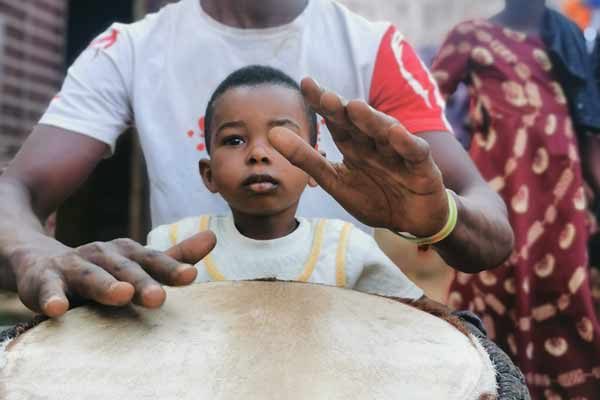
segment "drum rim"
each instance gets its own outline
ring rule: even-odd
[[[0,351],[3,351],[8,343],[39,324],[49,319],[49,318],[45,316],[40,315],[35,317],[31,320],[26,322],[19,323],[15,325],[0,332]]]
[[[430,314],[437,318],[444,320],[472,340],[478,341],[488,355],[495,367],[497,362],[501,360],[505,361],[509,358],[503,352],[491,344],[486,334],[475,327],[463,318],[453,313],[449,314],[453,317],[451,322],[432,311],[437,310],[425,310],[415,304],[415,300],[400,298],[392,296],[385,296],[369,293],[363,293],[368,295],[394,301],[402,304]],[[517,390],[519,393],[517,399],[529,400],[530,399],[523,376],[519,369],[513,364],[508,362],[508,371],[500,371],[496,369],[496,381],[498,385],[496,396],[488,398],[500,400],[505,398],[514,398],[509,395],[514,395]],[[16,324],[16,325],[0,332],[0,370],[2,367],[2,353],[6,352],[10,342],[41,323],[50,319],[46,316],[38,315],[30,321]],[[299,283],[280,280],[270,279],[259,279],[257,280],[243,280],[237,282],[268,282]],[[317,285],[315,286],[326,286],[328,285]]]

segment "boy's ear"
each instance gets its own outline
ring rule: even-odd
[[[213,193],[217,193],[218,192],[216,188],[212,179],[212,173],[210,161],[209,159],[201,159],[199,162],[199,171],[203,181],[208,190]]]

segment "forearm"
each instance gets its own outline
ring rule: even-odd
[[[511,228],[508,222],[506,208],[501,199],[487,188],[475,188],[468,193],[455,197],[458,209],[458,222],[451,235],[434,246],[438,252],[447,264],[462,272],[473,273],[497,267],[508,258],[513,248],[514,236]]]
[[[16,284],[14,274],[11,266],[10,259],[25,245],[34,241],[35,239],[45,235],[42,224],[32,209],[30,196],[27,188],[16,180],[6,177],[0,177],[0,218],[0,289],[7,290],[16,291]]]
[[[460,271],[471,273],[493,268],[499,266],[510,254],[513,248],[514,236],[508,220],[506,206],[498,194],[494,192],[481,176],[472,160],[459,143],[449,132],[427,132],[419,135],[429,143],[432,155],[442,174],[444,185],[459,195],[455,197],[457,203],[458,211],[457,225],[450,236],[434,246],[447,264]]]

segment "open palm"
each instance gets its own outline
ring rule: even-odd
[[[429,236],[439,231],[445,224],[448,214],[448,204],[441,173],[431,156],[427,142],[409,132],[395,119],[374,109],[363,101],[355,100],[346,103],[335,93],[323,90],[316,82],[306,77],[302,82],[303,95],[312,108],[324,118],[336,144],[343,156],[342,163],[331,163],[299,137],[284,128],[274,128],[269,136],[273,146],[292,163],[308,173],[350,213],[366,225],[411,233],[418,236]]]

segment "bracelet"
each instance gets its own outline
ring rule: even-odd
[[[428,237],[417,237],[411,234],[404,232],[394,232],[399,236],[419,246],[428,246],[440,242],[449,236],[453,231],[457,225],[458,213],[457,205],[452,190],[446,189],[449,210],[447,222],[441,230],[435,234]]]

